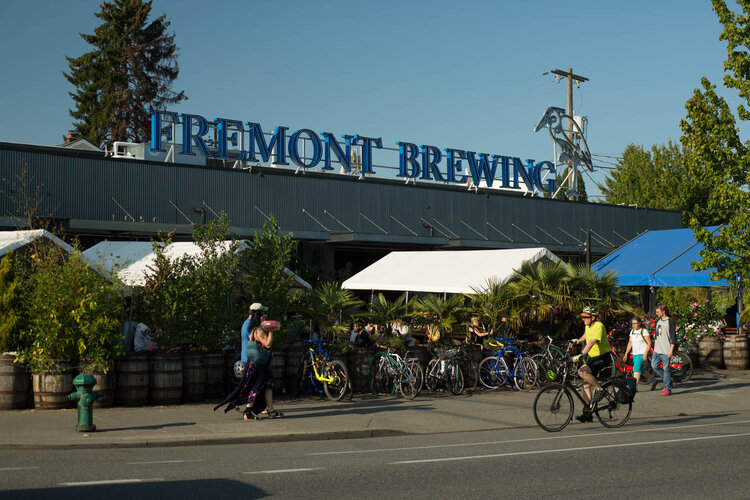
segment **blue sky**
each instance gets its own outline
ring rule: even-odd
[[[278,126],[382,137],[386,147],[402,141],[544,160],[553,159],[552,141],[546,133],[531,131],[548,105],[567,106],[566,85],[543,73],[559,67],[591,79],[574,90],[574,109],[589,119],[588,145],[594,155],[618,156],[630,142],[650,146],[679,139],[684,106],[703,75],[720,84],[726,48],[718,38],[721,30],[709,0],[676,0],[613,2],[591,1],[402,1],[280,0],[232,1],[154,0],[152,15],[166,14],[180,49],[180,76],[173,87],[190,97],[172,111],[258,122],[268,131]],[[77,56],[91,49],[77,34],[94,32],[100,2],[37,0],[33,2],[4,2],[0,19],[0,43],[5,47],[4,68],[0,77],[0,141],[58,145],[71,124],[71,87],[61,74],[68,69],[65,56]],[[595,171],[593,178],[601,182],[607,170]],[[585,177],[589,193],[597,193],[590,178]],[[598,164],[606,168],[612,160],[600,157]]]

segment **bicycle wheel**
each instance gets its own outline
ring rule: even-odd
[[[385,388],[387,384],[387,371],[385,367],[386,360],[384,358],[381,354],[376,354],[370,364],[368,375],[368,385],[372,394],[377,395],[386,392]]]
[[[539,391],[534,401],[533,412],[535,420],[540,427],[546,431],[551,432],[557,432],[565,428],[570,422],[573,416],[574,410],[574,404],[572,396],[567,388],[560,384],[550,384]]]
[[[505,383],[508,378],[507,370],[502,362],[497,356],[490,356],[483,359],[480,363],[479,368],[480,382],[486,387],[490,389],[496,389]]]
[[[673,355],[670,359],[670,366],[672,370],[672,376],[676,382],[686,382],[691,378],[693,371],[693,366],[691,361],[689,355],[681,351],[673,352]]]
[[[404,396],[413,399],[421,392],[424,380],[424,373],[421,366],[417,360],[412,360],[406,363],[403,382],[401,384],[401,391]]]
[[[332,382],[324,382],[323,386],[326,396],[333,401],[340,401],[345,395],[349,388],[349,376],[347,367],[339,360],[334,360],[324,369],[324,376],[327,378],[333,378]]]
[[[605,395],[603,399],[597,403],[595,408],[592,411],[596,416],[600,423],[606,427],[611,428],[617,428],[622,426],[629,420],[632,410],[632,402],[626,403],[619,402],[615,396],[615,387],[610,380],[601,385],[605,391]]]
[[[542,387],[550,383],[550,379],[548,377],[548,372],[551,367],[550,362],[548,358],[542,354],[537,354],[530,356],[536,365],[537,369],[536,387]]]
[[[527,356],[523,356],[517,363],[516,361],[513,371],[514,382],[517,389],[523,391],[528,391],[536,384],[537,374],[537,369],[533,360]]]
[[[437,389],[438,383],[440,379],[438,371],[439,371],[439,367],[437,359],[433,359],[428,363],[424,378],[424,384],[427,390],[433,392]]]
[[[465,382],[465,390],[469,393],[473,393],[476,389],[479,383],[479,372],[477,364],[473,360],[469,360],[466,368],[465,373],[468,377]]]
[[[454,359],[448,363],[447,369],[448,371],[448,378],[446,382],[451,393],[455,395],[458,395],[462,393],[464,389],[465,383],[464,375],[458,362],[458,360]]]
[[[309,377],[309,372],[311,368],[309,360],[306,356],[301,360],[294,382],[293,391],[294,396],[298,397],[306,392],[307,384]]]

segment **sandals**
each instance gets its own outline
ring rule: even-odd
[[[246,408],[244,412],[243,413],[243,420],[262,420],[260,416],[254,413],[249,409],[251,408]]]
[[[271,411],[273,412],[268,412],[268,417],[272,419],[277,418],[281,418],[284,416],[283,413],[282,413],[278,411]]]

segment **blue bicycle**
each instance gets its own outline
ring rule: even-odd
[[[303,353],[297,375],[294,393],[298,395],[305,393],[308,383],[322,398],[324,393],[331,401],[340,401],[348,394],[350,400],[353,394],[347,366],[341,360],[331,360],[330,356],[323,348],[323,344],[329,342],[325,340],[305,340],[304,342],[310,344],[308,350]]]
[[[498,349],[496,353],[483,359],[479,366],[479,379],[484,386],[490,389],[497,389],[502,386],[515,387],[519,390],[524,391],[530,390],[536,382],[537,376],[537,366],[532,358],[521,353],[519,349],[513,346],[513,342],[518,340],[514,338],[495,338],[489,345]]]

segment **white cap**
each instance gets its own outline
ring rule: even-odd
[[[256,310],[266,311],[268,307],[264,307],[261,303],[256,303],[258,302],[251,304],[250,308],[250,311],[258,311]]]

